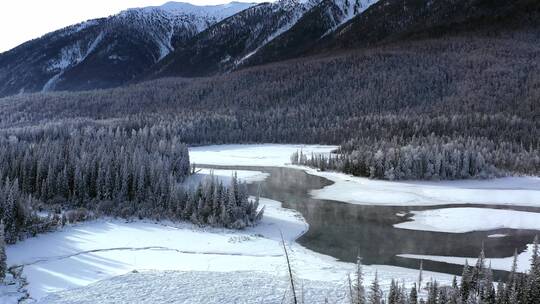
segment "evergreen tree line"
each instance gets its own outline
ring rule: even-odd
[[[0,220],[4,221],[6,242],[12,244],[22,237],[53,229],[59,225],[101,215],[160,219],[185,220],[198,224],[240,229],[255,224],[262,214],[257,212],[258,202],[249,200],[245,184],[239,183],[235,176],[231,185],[223,185],[213,177],[194,188],[184,184],[191,172],[187,147],[168,131],[159,127],[130,130],[85,124],[83,128],[72,128],[68,125],[23,129],[0,138]],[[40,217],[37,212],[43,209],[54,215]]]
[[[461,137],[453,138],[432,136],[420,138],[414,137],[410,139],[394,138],[389,141],[372,138],[362,138],[349,141],[341,146],[334,154],[305,155],[302,151],[295,152],[291,157],[291,163],[314,167],[324,170],[332,170],[354,175],[378,179],[396,180],[411,179],[436,180],[477,178],[489,178],[514,173],[534,173],[540,166],[540,154],[535,151],[530,152],[525,149],[516,149],[513,145],[506,143],[496,143],[483,138]]]

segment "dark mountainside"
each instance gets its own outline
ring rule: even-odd
[[[264,3],[250,8],[224,20],[195,36],[187,43],[168,56],[160,63],[156,65],[147,77],[154,78],[173,76],[192,77],[205,76],[235,69],[245,56],[256,50],[270,37],[281,30],[285,29],[309,8],[309,4],[304,4],[293,1],[286,0],[273,3]]]
[[[533,28],[539,26],[540,5],[539,1],[529,0],[508,1],[504,0],[454,0],[434,1],[412,0],[384,0],[372,5],[363,13],[357,16],[337,29],[324,36],[316,35],[318,20],[326,18],[315,10],[309,12],[315,15],[311,19],[306,13],[304,24],[300,21],[295,28],[271,42],[248,60],[245,65],[254,65],[314,54],[324,54],[346,49],[362,48],[413,39],[441,38],[445,35],[463,33],[473,31],[483,31],[483,35],[488,35],[503,29],[529,27]]]
[[[196,34],[230,14],[243,10],[252,5],[247,3],[232,3],[225,11],[205,12],[212,8],[188,6],[178,10],[167,7],[129,9],[111,17],[92,20],[64,28],[23,44],[7,52],[0,54],[0,97],[27,92],[74,90],[83,90],[121,86],[139,77],[177,47],[185,43]]]
[[[532,0],[519,0],[515,1],[497,0],[483,0],[431,1],[409,0],[395,1],[387,0],[378,3],[360,17],[356,18],[328,37],[321,42],[321,48],[336,49],[354,47],[364,47],[378,42],[393,41],[414,38],[418,39],[432,37],[436,38],[448,34],[456,34],[462,32],[484,30],[487,34],[506,29],[528,27],[538,27],[538,16],[540,12],[540,2]]]
[[[366,9],[377,0],[357,0],[353,1],[331,0],[312,0],[304,3],[288,0],[282,0],[272,3],[265,3],[252,7],[213,26],[195,36],[181,48],[172,53],[164,60],[155,67],[148,77],[155,78],[166,76],[195,77],[212,75],[237,69],[246,63],[259,64],[292,57],[299,55],[325,35],[333,31],[349,18],[359,14]],[[269,50],[273,50],[273,55],[268,54]]]

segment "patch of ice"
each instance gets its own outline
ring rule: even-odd
[[[196,186],[202,181],[209,178],[211,174],[225,185],[229,185],[231,183],[233,174],[234,175],[235,173],[240,182],[251,183],[261,182],[265,180],[270,174],[259,171],[241,170],[208,169],[204,168],[198,170],[194,175],[190,176],[187,182],[188,185]]]
[[[487,238],[503,238],[509,236],[506,234],[492,234],[487,236],[489,237]]]
[[[445,208],[441,209],[418,211],[413,211],[412,221],[396,224],[393,226],[396,228],[414,230],[454,233],[463,233],[475,231],[486,231],[500,229],[519,229],[540,230],[540,213],[509,210],[481,208]]]

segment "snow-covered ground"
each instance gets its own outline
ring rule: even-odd
[[[458,257],[442,256],[426,255],[404,254],[400,254],[399,257],[421,260],[427,260],[447,263],[449,264],[464,265],[466,260],[470,266],[475,266],[478,257]],[[518,255],[517,264],[517,270],[520,272],[527,272],[530,268],[530,263],[533,251],[533,245],[529,244],[526,251],[523,252]],[[490,258],[486,259],[486,265],[489,265],[491,262],[492,269],[497,270],[503,270],[507,271],[511,270],[512,265],[513,261],[513,257],[508,257],[504,258]]]
[[[289,246],[294,269],[298,279],[343,284],[348,273],[353,271],[355,265],[337,261],[333,258],[313,252],[297,244],[295,240],[307,230],[308,226],[300,215],[295,211],[281,208],[279,202],[261,198],[261,204],[266,206],[265,217],[259,226],[240,231],[220,229],[199,228],[189,224],[175,225],[168,223],[136,222],[128,223],[116,220],[101,220],[70,227],[58,232],[41,235],[8,247],[8,265],[24,265],[24,274],[28,281],[28,289],[33,299],[42,299],[50,293],[81,287],[127,273],[133,270],[220,272],[231,272],[246,271],[270,274],[281,280],[286,276],[286,267],[280,240],[280,230]],[[403,268],[388,266],[365,266],[366,285],[372,280],[377,269],[383,286],[387,287],[391,278],[413,282],[417,275],[417,271]],[[441,282],[450,282],[452,276],[427,272],[426,277],[432,276]],[[215,288],[227,288],[229,283],[225,282]],[[42,303],[49,303],[47,299]]]
[[[20,280],[16,280],[9,272],[3,282],[0,279],[0,304],[17,304],[20,300],[26,296],[22,289],[23,289],[22,283]]]
[[[291,163],[291,157],[293,153],[302,150],[303,154],[310,155],[313,153],[329,153],[338,148],[337,146],[319,145],[301,145],[269,144],[261,144],[245,145],[238,144],[234,145],[219,145],[195,147],[190,148],[190,162],[197,164],[231,166],[266,166],[281,167]]]
[[[463,233],[475,231],[486,231],[500,229],[519,229],[540,230],[540,214],[531,212],[498,209],[478,208],[445,208],[441,209],[420,211],[413,211],[412,221],[395,224],[394,227],[403,229],[429,231],[452,233]]]
[[[307,173],[327,178],[335,183],[331,185],[311,192],[315,198],[341,201],[347,203],[367,205],[404,206],[429,206],[453,204],[475,204],[529,206],[540,207],[540,177],[510,177],[488,180],[442,181],[436,182],[414,181],[402,181],[398,182],[377,180],[352,176],[335,172],[320,172],[314,169],[305,169]]]
[[[150,272],[132,273],[90,285],[86,288],[63,291],[48,298],[42,303],[71,304],[91,304],[98,303],[103,304],[134,303],[181,303],[185,304],[202,303],[208,304],[251,303],[282,303],[283,296],[287,291],[288,286],[286,278],[277,277],[268,273],[234,272],[225,273],[211,272],[206,272],[148,271]],[[329,284],[325,282],[304,280],[302,284],[305,292],[303,296],[305,303],[323,303],[326,297],[330,303],[345,303],[347,298],[343,284]]]

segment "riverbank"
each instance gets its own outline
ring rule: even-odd
[[[131,272],[162,271],[206,272],[211,278],[216,273],[229,273],[248,272],[253,274],[262,273],[273,276],[272,281],[287,282],[287,271],[281,243],[281,231],[288,246],[296,279],[300,282],[304,280],[313,281],[315,286],[324,285],[321,281],[337,287],[345,284],[347,275],[354,271],[354,264],[340,262],[333,258],[316,253],[301,246],[294,241],[309,228],[301,215],[293,210],[281,208],[281,203],[263,198],[260,205],[265,207],[265,217],[259,225],[242,231],[208,228],[200,228],[190,224],[157,223],[144,221],[128,222],[116,220],[101,220],[65,228],[61,231],[42,235],[8,247],[8,265],[25,265],[23,273],[28,281],[28,290],[32,298],[47,303],[56,303],[53,296],[49,302],[47,295],[87,286]],[[373,278],[377,270],[383,289],[387,289],[392,278],[414,283],[418,274],[416,270],[397,267],[372,265],[365,267],[366,287]],[[424,272],[427,281],[431,277],[443,283],[450,283],[451,275]],[[229,288],[224,281],[222,285],[214,288]]]

